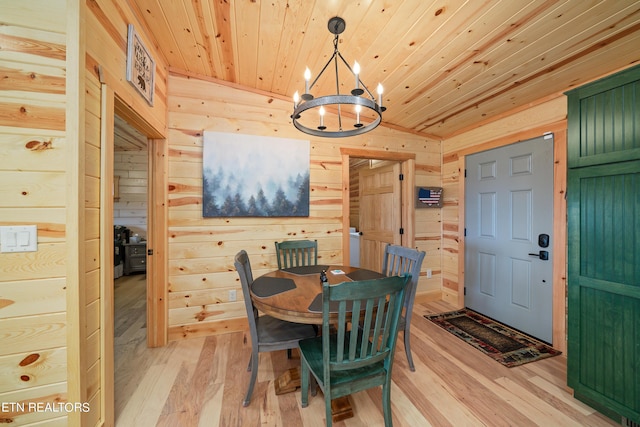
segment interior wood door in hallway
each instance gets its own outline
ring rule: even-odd
[[[360,214],[359,223],[362,234],[360,246],[360,267],[376,271],[381,271],[384,248],[387,243],[401,244],[400,230],[402,226],[401,211],[401,196],[400,163],[394,163],[390,165],[369,169],[362,169],[359,174]]]
[[[466,158],[465,205],[466,232],[465,243],[465,305],[470,308],[547,342],[552,343],[553,282],[552,254],[553,206],[553,135],[548,135],[471,155]]]

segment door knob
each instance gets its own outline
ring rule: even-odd
[[[534,256],[538,257],[542,260],[546,260],[545,261],[549,259],[549,255],[548,251],[540,250],[539,253],[529,253],[530,256]]]

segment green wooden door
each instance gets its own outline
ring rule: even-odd
[[[569,92],[568,203],[569,266],[568,287],[568,384],[575,390],[575,396],[613,417],[617,414],[640,423],[640,66],[629,70]]]

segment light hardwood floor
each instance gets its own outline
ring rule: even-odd
[[[321,394],[311,397],[308,408],[300,407],[300,391],[276,397],[274,390],[274,378],[287,369],[300,364],[297,355],[287,360],[286,351],[261,354],[257,381],[250,406],[242,407],[242,401],[250,377],[246,369],[250,353],[250,340],[245,332],[171,342],[164,348],[146,349],[145,298],[145,275],[135,275],[118,278],[115,285],[116,316],[115,323],[115,405],[116,427],[167,426],[230,426],[324,426],[324,406]],[[416,372],[409,371],[401,339],[398,344],[393,370],[392,407],[395,426],[609,426],[619,425],[573,398],[566,386],[566,358],[560,356],[512,368],[506,368],[424,319],[422,315],[452,310],[446,303],[420,303],[416,302],[412,322],[412,346]],[[380,388],[352,395],[355,418],[335,423],[336,427],[365,426],[383,426]]]

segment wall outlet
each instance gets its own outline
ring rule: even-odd
[[[237,300],[237,292],[234,288],[233,290],[229,290],[228,296],[228,300],[231,302],[233,302]]]
[[[432,278],[432,271],[431,269],[427,269],[426,272],[426,277],[428,278]]]

